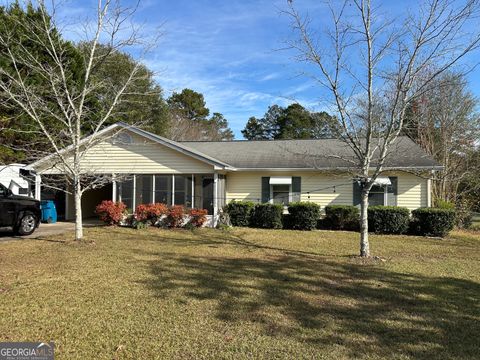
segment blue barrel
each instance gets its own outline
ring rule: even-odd
[[[51,200],[44,200],[42,201],[41,202],[41,210],[42,216],[41,220],[42,222],[51,223],[56,223],[57,221],[57,213],[55,205],[53,201]]]

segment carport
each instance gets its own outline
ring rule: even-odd
[[[104,186],[99,188],[91,189],[85,191],[82,197],[82,216],[84,219],[89,218],[96,217],[95,210],[96,206],[104,200],[112,200],[113,191],[113,187],[112,182]],[[74,197],[70,194],[66,194],[65,219],[68,220],[73,220],[75,216],[74,209]]]

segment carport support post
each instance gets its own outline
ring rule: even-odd
[[[36,174],[35,177],[35,198],[36,200],[40,200],[41,198],[41,178],[39,174]]]

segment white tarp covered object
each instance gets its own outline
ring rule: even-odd
[[[30,189],[30,185],[29,181],[20,174],[20,169],[30,170],[27,165],[21,164],[12,164],[8,165],[0,166],[0,183],[10,190],[12,190],[13,194],[18,195],[32,196]]]

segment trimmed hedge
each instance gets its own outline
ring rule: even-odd
[[[253,202],[245,201],[232,201],[225,206],[224,210],[229,216],[232,226],[237,226],[244,227],[249,226],[251,213],[254,207],[255,206]]]
[[[266,204],[259,204],[255,205],[250,215],[250,226],[258,228],[281,229],[282,227],[282,221],[283,207],[282,205],[272,204],[264,203]]]
[[[412,217],[411,230],[415,235],[444,237],[454,228],[456,219],[456,211],[451,209],[431,208],[420,208],[412,211]]]
[[[359,230],[359,221],[360,213],[359,208],[352,205],[330,205],[325,207],[325,217],[323,221],[323,227],[328,228],[335,230]]]
[[[309,202],[297,202],[291,203],[288,207],[289,217],[285,217],[287,224],[285,222],[283,227],[287,227],[291,229],[302,230],[312,230],[317,227],[317,223],[320,217],[320,207],[318,204]]]
[[[286,213],[282,214],[282,221],[283,229],[293,230],[293,224],[291,220],[292,218],[291,214],[284,214]]]
[[[379,234],[404,234],[409,230],[410,218],[410,213],[408,209],[403,207],[389,206],[373,206],[368,208],[368,221],[369,231]]]

